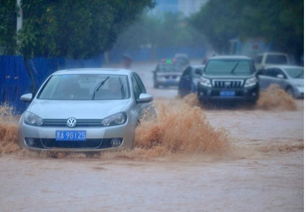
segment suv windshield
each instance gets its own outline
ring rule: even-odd
[[[249,75],[253,73],[254,69],[253,64],[251,60],[228,60],[230,59],[220,60],[215,59],[208,61],[208,62],[204,72],[205,72],[206,75]]]
[[[116,100],[129,98],[129,93],[128,80],[127,76],[119,75],[112,75],[90,74],[67,74],[65,75],[55,75],[50,78],[44,86],[38,95],[38,99],[59,100]]]
[[[286,56],[282,55],[268,55],[266,61],[267,64],[286,64],[288,63],[287,58]]]
[[[304,69],[302,68],[285,68],[285,70],[288,74],[290,77],[294,78],[298,78],[303,79],[304,77]]]

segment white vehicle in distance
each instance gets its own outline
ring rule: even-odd
[[[259,78],[260,90],[264,90],[273,84],[277,84],[279,87],[283,89],[294,98],[303,98],[304,96],[304,68],[300,66],[278,65],[279,66],[274,65],[276,66],[269,66],[267,67],[263,70],[259,72]]]
[[[91,69],[75,69],[58,71],[49,76],[40,88],[34,97],[30,94],[21,95],[21,100],[26,101],[31,101],[30,105],[22,115],[19,122],[20,140],[20,144],[24,147],[33,150],[80,151],[98,151],[109,149],[132,148],[133,144],[135,128],[144,112],[151,109],[153,110],[151,101],[153,97],[147,93],[142,81],[138,75],[131,71],[123,69],[102,69],[95,68]]]
[[[289,63],[289,57],[288,55],[284,53],[270,52],[264,52],[266,53],[258,54],[255,58],[255,66],[257,70],[261,70],[265,68],[266,66],[271,65],[288,65]]]

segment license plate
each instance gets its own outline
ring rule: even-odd
[[[235,91],[220,91],[220,96],[230,97],[231,96],[235,96]]]
[[[56,141],[85,141],[86,139],[86,131],[56,131]]]

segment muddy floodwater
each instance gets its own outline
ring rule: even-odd
[[[189,118],[184,115],[174,123],[178,126],[179,131],[172,138],[167,132],[163,132],[160,124],[151,129],[158,129],[163,154],[149,154],[145,157],[146,150],[135,150],[129,153],[103,153],[98,156],[89,157],[83,154],[67,157],[55,158],[28,153],[14,149],[11,154],[0,154],[0,211],[136,211],[255,211],[303,211],[303,166],[304,151],[303,128],[304,105],[302,100],[295,100],[296,109],[292,110],[279,110],[252,108],[227,108],[209,109],[194,107],[186,110],[202,119],[193,118],[198,124],[186,123],[192,129],[185,131],[178,123],[182,121],[189,122]],[[153,71],[154,63],[148,64],[135,64],[134,68],[144,80],[149,92],[162,101],[168,101],[176,98],[177,91],[173,88],[167,89],[153,89],[151,69]],[[215,151],[215,146],[207,142],[214,139],[220,151]],[[203,145],[200,149],[194,148],[198,139]],[[206,136],[207,138],[194,139],[194,136]],[[162,119],[161,122],[171,124],[168,119]],[[172,142],[171,148],[167,146],[167,140]],[[206,130],[204,134],[198,132],[201,128]],[[142,135],[149,132],[142,129]],[[146,148],[152,148],[140,142]],[[185,106],[176,108],[183,110]],[[13,132],[9,136],[14,139]],[[148,138],[144,136],[141,140]]]

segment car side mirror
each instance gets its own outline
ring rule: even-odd
[[[276,77],[280,79],[284,79],[286,77],[282,74],[278,74]]]
[[[141,93],[138,99],[137,98],[137,103],[144,103],[151,102],[153,100],[153,96],[149,94],[145,93]]]
[[[20,99],[21,101],[28,102],[32,101],[33,97],[33,94],[32,93],[28,93],[23,95],[20,97]]]

